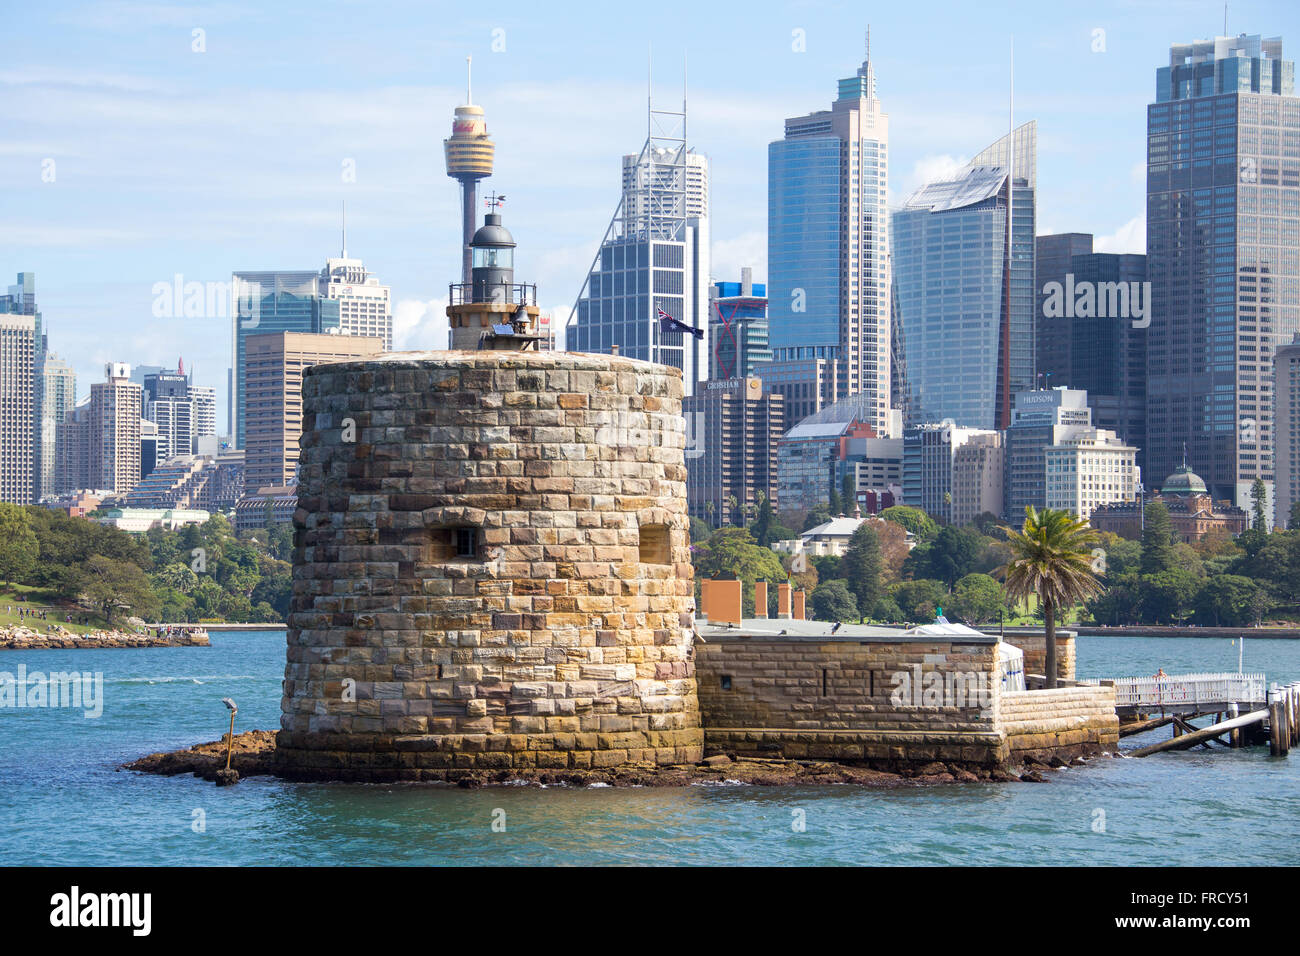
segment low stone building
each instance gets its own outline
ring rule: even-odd
[[[1002,768],[1030,754],[1044,759],[1116,750],[1119,735],[1113,686],[1071,686],[1050,690],[1014,690],[1000,662],[999,635],[906,633],[894,628],[827,624],[823,622],[754,620],[732,627],[705,627],[697,652],[699,694],[707,753],[863,762],[883,769],[900,770],[934,761],[971,769]],[[1034,667],[1026,653],[1025,669]]]

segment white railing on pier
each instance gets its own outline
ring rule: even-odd
[[[1236,703],[1267,703],[1265,674],[1239,674],[1230,673],[1201,673],[1140,678],[1114,679],[1117,707],[1158,709],[1162,706],[1184,707],[1203,704],[1208,711],[1214,705]],[[1084,683],[1098,684],[1100,680],[1091,680]]]

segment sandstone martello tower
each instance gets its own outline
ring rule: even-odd
[[[685,496],[683,385],[680,370],[621,357],[534,351],[535,290],[513,282],[513,262],[496,256],[451,295],[454,351],[389,353],[374,359],[314,366],[305,373],[293,593],[277,759],[280,774],[296,779],[440,780],[488,769],[557,770],[699,762],[703,744],[692,657],[692,581]],[[514,242],[495,215],[475,235],[513,252]]]

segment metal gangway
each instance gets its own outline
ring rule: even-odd
[[[1224,672],[1080,681],[1084,683],[1115,686],[1116,710],[1121,719],[1156,714],[1189,714],[1228,713],[1235,704],[1241,713],[1266,706],[1268,699],[1265,675]]]

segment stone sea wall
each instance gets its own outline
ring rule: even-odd
[[[105,630],[82,633],[62,629],[41,631],[21,626],[0,628],[0,650],[83,649],[113,649],[179,646],[209,646],[210,642],[207,632],[200,628],[182,630],[178,629],[160,634],[154,631],[145,632]]]
[[[998,731],[996,684],[996,638],[973,639],[974,644],[932,639],[898,638],[872,640],[716,638],[696,647],[700,700],[708,752],[864,761],[886,765],[942,761],[974,766],[995,766],[1005,758],[1005,739]]]
[[[465,770],[492,768],[591,768],[633,763],[680,764],[701,760],[703,744],[691,643],[692,577],[685,498],[683,388],[679,370],[623,358],[575,353],[479,352],[397,353],[377,359],[315,366],[304,375],[304,413],[293,589],[276,771],[289,777],[378,780],[447,778]]]
[[[716,634],[695,649],[706,753],[865,762],[880,769],[901,770],[935,761],[967,769],[1001,768],[1030,757],[1043,760],[1084,755],[1117,748],[1118,732],[1113,687],[1079,687],[1049,691],[1005,692],[1001,687],[995,636],[958,643],[942,639],[898,636],[844,639],[723,637]]]
[[[1033,754],[1041,757],[1047,755],[1074,755],[1118,748],[1119,723],[1115,708],[1115,692],[1112,686],[1080,686],[1076,687],[1002,693],[1000,705],[1001,730],[1006,734],[1010,756]]]

